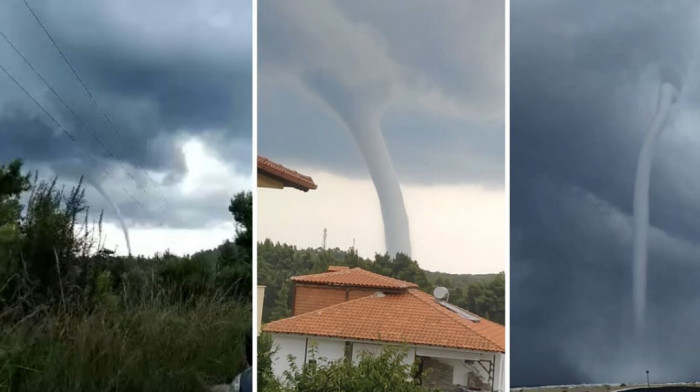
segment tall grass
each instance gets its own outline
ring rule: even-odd
[[[0,391],[206,391],[208,385],[226,382],[245,367],[244,336],[251,327],[251,304],[241,304],[228,300],[201,300],[190,304],[167,304],[156,301],[127,308],[106,306],[87,314],[79,315],[56,311],[18,321],[11,325],[4,325],[0,333]]]

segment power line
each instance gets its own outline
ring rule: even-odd
[[[104,111],[94,97],[76,70],[67,58],[43,23],[33,9],[26,0],[22,1],[40,26],[54,47],[58,52],[88,95],[94,104],[99,108],[107,122],[111,125],[111,122]],[[119,131],[113,128],[113,130],[119,137],[124,144],[124,139]]]
[[[74,143],[79,144],[76,138],[39,102],[1,63],[0,65],[0,69],[33,101],[54,124],[60,128],[63,133],[71,139]],[[85,151],[88,155],[88,156],[96,165],[101,166],[101,169],[106,176],[116,182],[117,180],[111,175],[106,167],[89,151]],[[137,204],[143,207],[145,206],[130,192],[126,188],[122,186],[123,192],[133,200]]]
[[[0,69],[21,89],[37,106],[41,108],[44,113],[57,125],[58,125],[64,134],[69,137],[72,141],[77,142],[77,139],[66,129],[39,103],[13,75],[0,63]]]
[[[22,0],[26,7],[30,12],[45,34],[51,42],[53,46],[58,52],[64,61],[85,91],[92,102],[101,113],[104,118],[109,125],[111,130],[118,136],[125,148],[127,148],[127,144],[122,136],[109,117],[106,112],[98,102],[76,70],[66,56],[36,13],[26,0]],[[159,186],[143,168],[141,169],[155,189]],[[169,199],[165,195],[161,195],[167,204],[171,204]]]
[[[61,131],[75,143],[80,145],[74,135],[70,132],[46,109],[14,76],[0,63],[0,69],[13,81],[15,85],[23,91],[26,96],[30,98],[57,127],[59,127]],[[99,166],[104,166],[90,151],[85,151],[92,160]],[[117,180],[110,174],[108,170],[103,167],[102,168],[103,173],[116,182]],[[122,187],[126,194],[135,200],[137,199],[124,188]],[[143,204],[137,201],[138,204],[143,205]]]
[[[94,132],[87,128],[87,122],[82,119],[70,106],[62,96],[58,92],[34,66],[14,44],[4,32],[0,30],[0,34],[9,45],[15,52],[34,73],[49,89],[52,93],[71,114],[72,114],[79,126],[78,129],[84,132],[88,132],[92,137],[113,160],[119,165],[129,178],[131,178],[139,189],[143,192],[148,193],[147,191],[122,163],[115,156],[96,134]],[[142,205],[139,201],[138,205]]]
[[[47,80],[43,76],[13,43],[5,33],[0,30],[0,34],[15,52],[32,70],[59,100],[63,105],[74,117],[78,123],[87,125],[68,104],[63,98]],[[113,158],[115,157],[94,132],[89,132],[97,143]]]

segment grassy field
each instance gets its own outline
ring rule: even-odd
[[[206,391],[209,385],[225,383],[245,367],[244,335],[251,328],[251,305],[219,301],[203,302],[194,304],[166,305],[151,304],[129,309],[100,309],[85,315],[69,315],[58,312],[28,317],[11,325],[0,325],[0,391]]]

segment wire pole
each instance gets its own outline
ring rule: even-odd
[[[649,370],[646,370],[647,384],[648,388],[650,388],[649,374]]]

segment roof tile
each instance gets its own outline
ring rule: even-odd
[[[398,293],[370,296],[342,303],[300,315],[272,322],[263,327],[265,332],[322,336],[351,339],[402,343],[495,352],[505,352],[505,326],[480,318],[479,323],[465,319],[436,302],[432,296],[417,289],[412,288]]]
[[[257,163],[257,167],[258,173],[263,173],[268,176],[275,178],[285,184],[285,186],[290,186],[306,192],[309,190],[317,189],[317,186],[311,177],[285,167],[262,156],[258,156]]]
[[[316,274],[292,277],[291,280],[297,283],[316,284],[336,286],[349,286],[384,289],[405,289],[419,287],[414,283],[388,277],[367,271],[360,268],[342,269],[331,270],[327,272]]]

